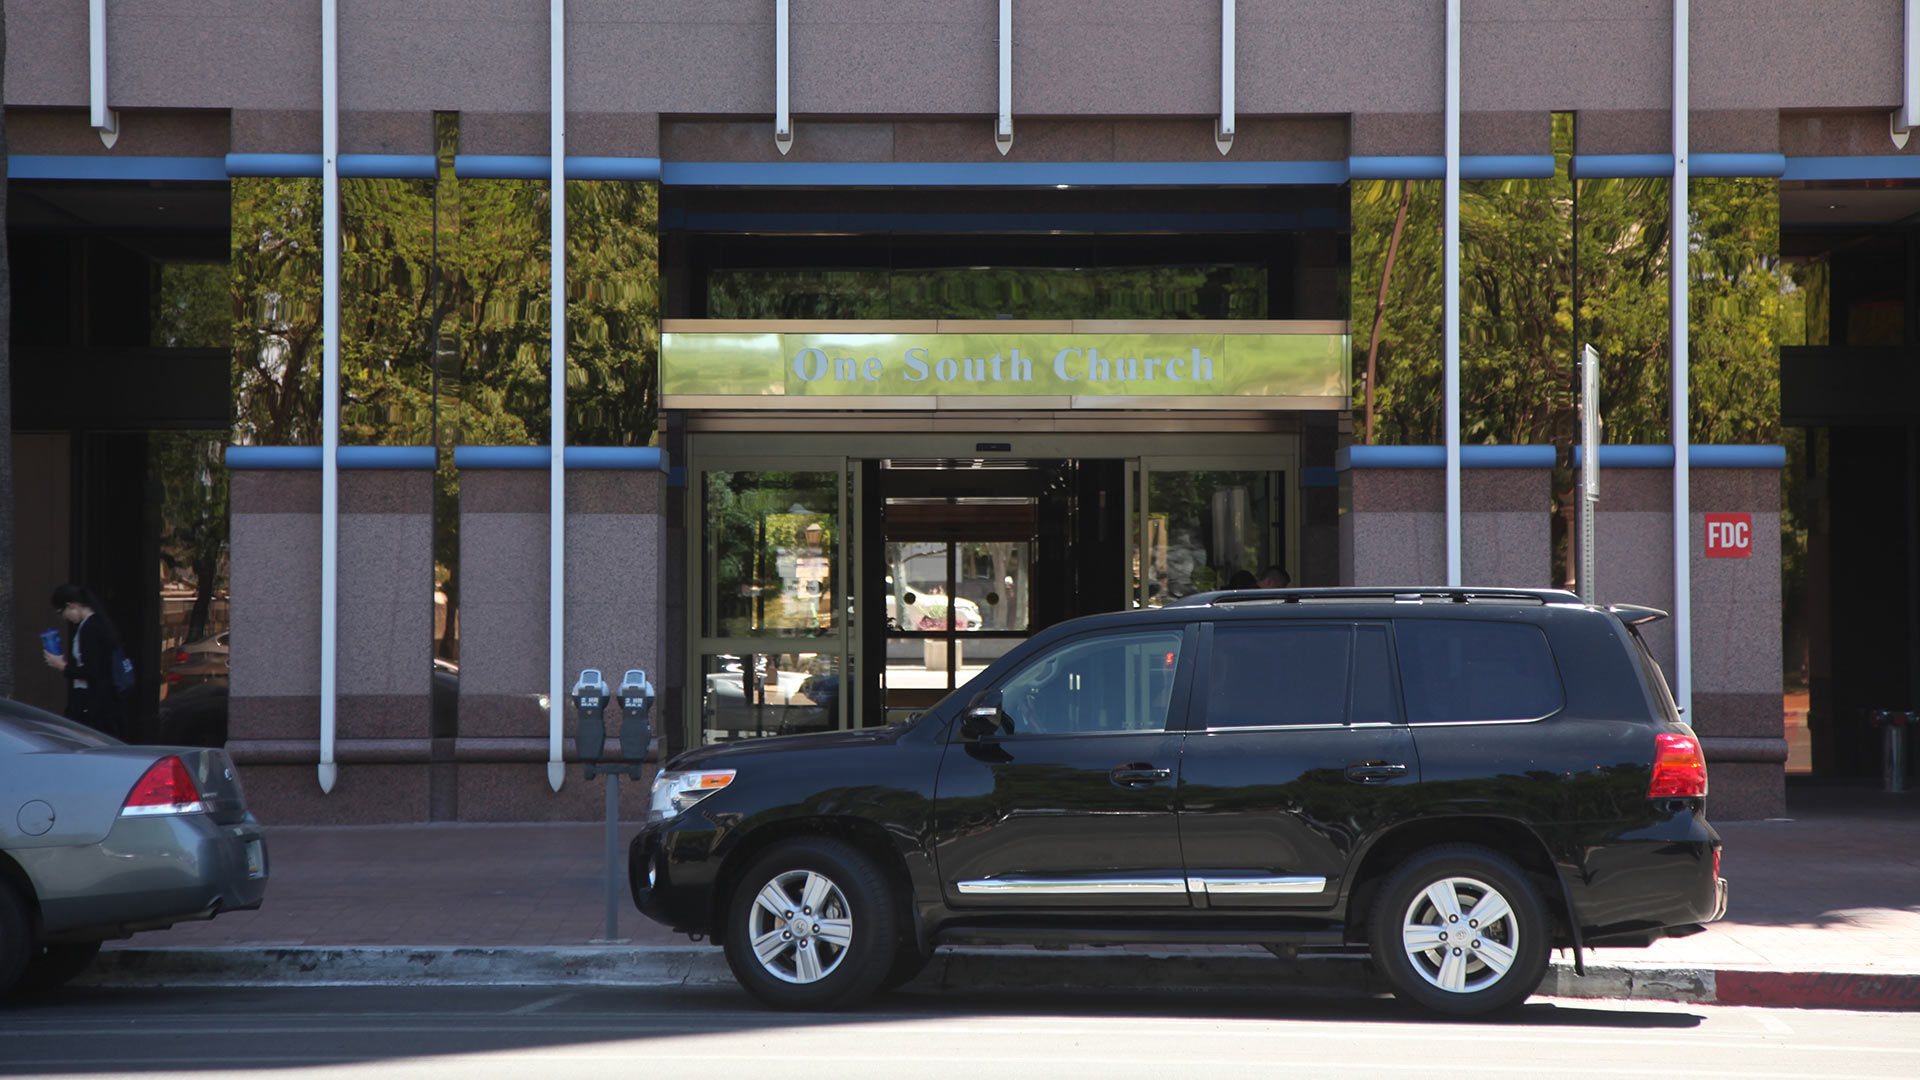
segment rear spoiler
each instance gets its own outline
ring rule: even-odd
[[[1607,611],[1631,626],[1637,626],[1668,618],[1670,613],[1663,610],[1639,605],[1623,604],[1608,605]]]

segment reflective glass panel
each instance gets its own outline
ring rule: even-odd
[[[704,744],[751,738],[832,730],[839,726],[839,700],[843,684],[839,659],[829,654],[803,652],[738,655],[716,654],[703,656],[700,714]]]
[[[1263,471],[1155,471],[1150,474],[1146,526],[1142,555],[1147,581],[1147,606],[1156,607],[1191,594],[1233,587],[1238,573],[1245,572],[1242,584],[1256,585],[1270,567],[1283,562],[1284,554],[1278,547],[1280,473]]]
[[[703,633],[717,637],[805,637],[829,635],[834,630],[836,584],[834,578],[838,542],[838,476],[831,472],[714,472],[704,473]]]

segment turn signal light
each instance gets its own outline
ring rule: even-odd
[[[170,755],[155,762],[135,785],[123,806],[121,816],[136,816],[198,813],[206,810],[189,771],[179,757]]]
[[[1648,796],[1655,799],[1704,797],[1707,792],[1707,775],[1703,752],[1695,736],[1672,733],[1658,733],[1656,737],[1656,753]]]

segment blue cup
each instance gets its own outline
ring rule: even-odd
[[[57,656],[61,655],[63,651],[63,646],[61,634],[57,629],[45,629],[39,634],[43,649],[46,653]]]

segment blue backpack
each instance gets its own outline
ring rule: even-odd
[[[124,695],[133,689],[137,681],[135,671],[131,660],[120,646],[115,645],[110,661],[110,669],[115,690],[119,694]]]

